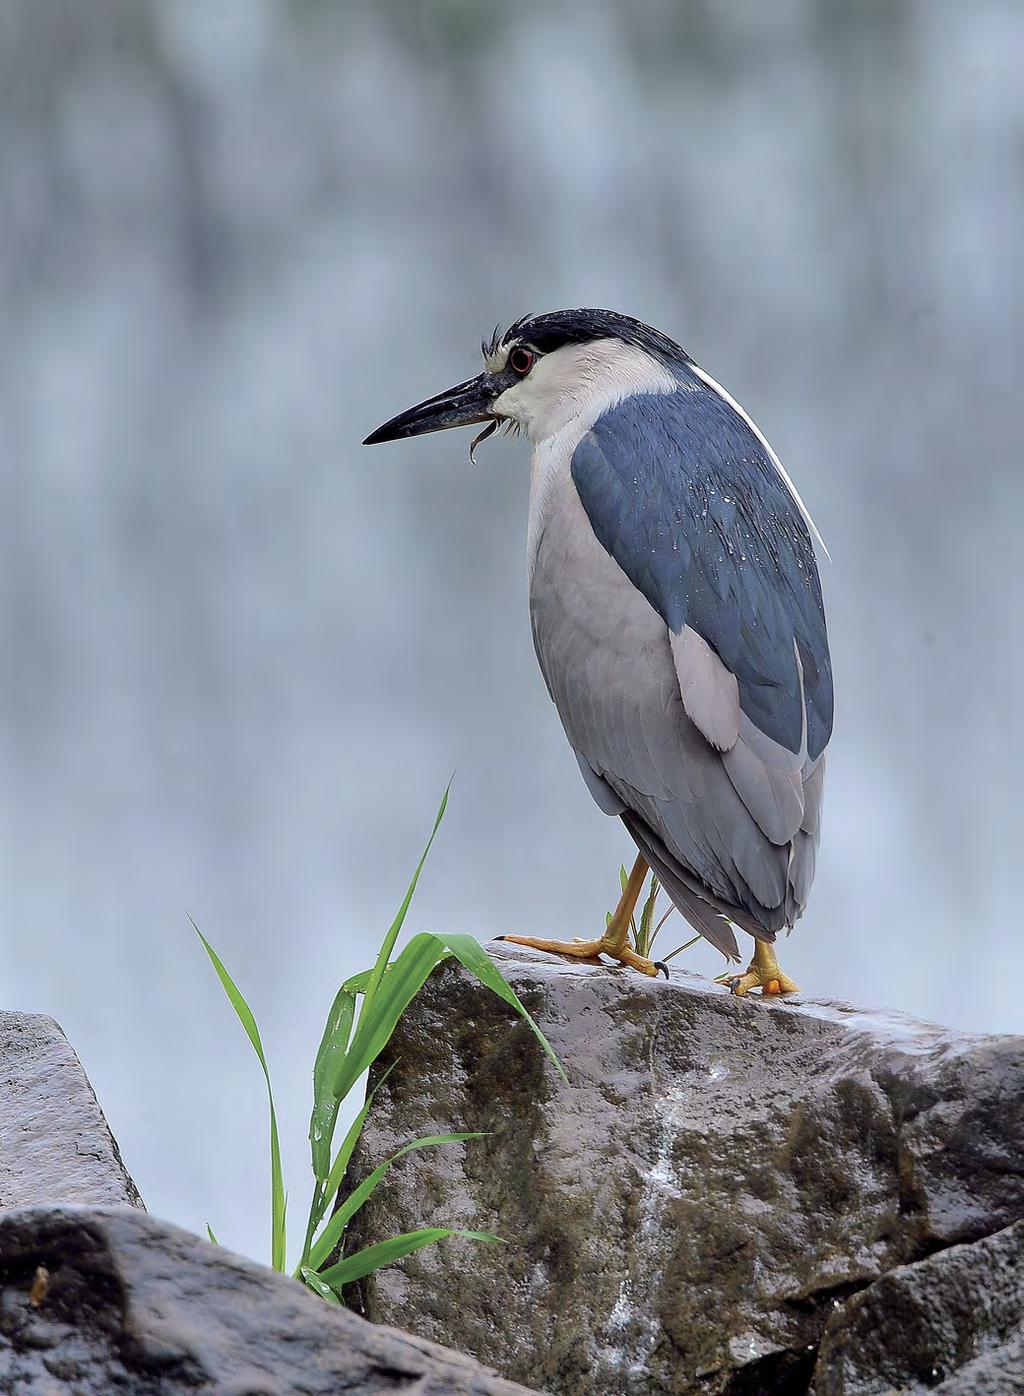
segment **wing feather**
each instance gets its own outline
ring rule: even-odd
[[[531,581],[531,613],[537,657],[585,779],[601,809],[619,815],[678,907],[696,929],[727,955],[736,955],[736,941],[727,919],[766,940],[800,916],[813,878],[824,768],[821,757],[832,723],[831,669],[813,547],[802,517],[753,431],[708,387],[696,378],[674,394],[626,399],[600,418],[576,445],[568,468],[548,482]]]
[[[739,735],[740,707],[737,680],[703,638],[687,624],[678,634],[668,632],[685,712],[712,745],[723,751],[733,748]]]
[[[733,785],[747,809],[770,840],[779,845],[789,843],[801,826],[804,814],[804,798],[800,758],[766,737],[744,716],[741,731],[732,747],[722,755],[723,763]]]
[[[661,842],[680,873],[714,901],[761,926],[776,929],[783,921],[788,853],[774,846],[751,818],[715,750],[685,712],[668,633],[662,620],[596,541],[572,486],[551,497],[549,524],[538,548],[531,591],[531,612],[536,651],[551,694],[591,790],[602,809],[621,807],[637,816]],[[567,573],[565,566],[564,541],[573,538]],[[611,630],[605,622],[610,611],[620,622]]]

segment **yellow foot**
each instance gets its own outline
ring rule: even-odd
[[[601,964],[600,956],[605,955],[622,965],[653,977],[662,971],[668,979],[668,969],[664,963],[650,960],[636,954],[627,943],[619,943],[606,937],[589,941],[578,939],[566,942],[514,935],[507,935],[498,938],[508,942],[594,964]]]
[[[623,889],[619,902],[600,939],[565,942],[513,935],[498,937],[509,942],[593,964],[601,964],[600,956],[605,955],[621,964],[654,978],[661,970],[668,979],[667,965],[637,955],[629,945],[629,926],[649,867],[641,854],[637,859]]]
[[[715,981],[728,987],[735,996],[745,996],[751,989],[758,988],[765,997],[800,992],[799,987],[780,969],[772,945],[756,940],[753,959],[744,974],[729,972],[717,977]]]

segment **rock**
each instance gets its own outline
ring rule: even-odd
[[[0,1209],[59,1202],[88,1204],[125,1203],[141,1208],[142,1201],[121,1160],[120,1154],[79,1060],[56,1022],[43,1015],[0,1012]]]
[[[417,1396],[528,1396],[524,1389],[497,1378],[475,1362],[414,1337],[373,1326],[309,1293],[302,1285],[129,1208],[34,1208],[0,1216],[0,1391],[17,1396],[106,1396],[115,1391],[140,1396],[180,1396],[191,1391],[239,1396],[374,1396],[402,1392]]]
[[[888,1396],[895,1390],[910,1396],[934,1391],[945,1396],[996,1396],[1024,1389],[1024,1221],[980,1241],[952,1247],[918,1263],[896,1268],[844,1304],[828,1321],[815,1373],[814,1396]]]
[[[808,1391],[823,1330],[838,1306],[885,1274],[951,1245],[978,1241],[1024,1216],[1024,1039],[964,1035],[891,1013],[868,1013],[831,1001],[737,999],[704,980],[677,971],[670,982],[559,961],[498,943],[489,948],[558,1051],[572,1084],[563,1085],[513,1012],[451,962],[442,965],[403,1018],[379,1067],[396,1066],[379,1091],[356,1162],[356,1178],[412,1136],[456,1130],[490,1130],[487,1140],[409,1154],[392,1169],[360,1216],[361,1243],[430,1223],[496,1231],[508,1244],[453,1253],[429,1249],[362,1282],[349,1301],[374,1321],[389,1322],[495,1362],[506,1376],[568,1396],[649,1396],[653,1393],[750,1396]]]

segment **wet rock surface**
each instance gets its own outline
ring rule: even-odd
[[[1024,1221],[979,1242],[952,1247],[916,1264],[897,1268],[843,1305],[828,1322],[815,1374],[815,1396],[889,1396],[894,1390],[912,1396],[934,1391],[946,1396],[998,1396],[1024,1390],[1024,1225]]]
[[[61,1202],[88,1204],[125,1203],[142,1207],[137,1189],[129,1176],[85,1072],[57,1022],[44,1015],[0,1011],[0,1209]]]
[[[498,1379],[478,1363],[408,1335],[375,1327],[311,1294],[303,1286],[128,1207],[104,1209],[34,1209],[0,1215],[0,1391],[17,1396],[108,1396],[115,1391],[140,1396],[170,1396],[194,1392],[241,1396],[373,1396],[402,1392],[412,1396],[529,1396],[522,1387]]]
[[[952,1247],[979,1242],[1024,1217],[1024,1038],[968,1036],[891,1013],[866,1013],[837,1002],[737,1000],[703,980],[677,972],[671,982],[562,962],[496,943],[489,948],[558,1051],[571,1080],[561,1084],[519,1019],[455,965],[443,964],[402,1020],[381,1065],[397,1064],[378,1094],[356,1165],[363,1172],[413,1136],[458,1129],[491,1131],[490,1139],[410,1154],[392,1169],[362,1214],[363,1243],[424,1224],[443,1223],[497,1232],[508,1244],[458,1253],[431,1248],[363,1281],[351,1300],[365,1315],[488,1359],[508,1376],[565,1396],[601,1395],[787,1396],[812,1389],[822,1335],[829,1326],[821,1396],[890,1389],[846,1384],[839,1316],[866,1302],[880,1277]],[[887,1330],[896,1355],[904,1332],[898,1323]],[[981,1272],[989,1252],[974,1251]]]

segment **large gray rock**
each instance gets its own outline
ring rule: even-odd
[[[88,1204],[125,1203],[141,1207],[141,1199],[121,1160],[120,1155],[83,1068],[56,1021],[43,1015],[0,1012],[0,1209],[61,1202]]]
[[[11,1396],[110,1396],[114,1391],[139,1396],[180,1396],[193,1392],[239,1396],[373,1396],[402,1392],[414,1396],[528,1396],[524,1389],[497,1378],[475,1362],[408,1335],[373,1326],[311,1294],[301,1285],[129,1208],[90,1209],[60,1208],[13,1212],[0,1216],[0,1391]]]
[[[377,1096],[356,1168],[364,1170],[413,1135],[458,1129],[491,1131],[491,1138],[463,1147],[412,1153],[394,1167],[361,1216],[363,1242],[434,1221],[495,1231],[508,1245],[462,1252],[455,1270],[450,1252],[428,1250],[364,1282],[351,1298],[372,1320],[395,1324],[494,1361],[505,1374],[563,1395],[653,1396],[658,1393],[746,1396],[807,1391],[825,1324],[846,1298],[895,1268],[957,1243],[977,1241],[1024,1216],[1024,1039],[962,1035],[892,1013],[865,1013],[840,1003],[738,999],[696,977],[675,973],[671,982],[544,958],[496,944],[490,950],[549,1036],[571,1079],[563,1086],[514,1014],[455,965],[443,964],[404,1017],[380,1066],[398,1063]]]
[[[814,1396],[889,1396],[894,1390],[913,1396],[935,1391],[943,1396],[995,1396],[1024,1391],[1024,1221],[986,1239],[950,1248],[915,1264],[897,1268],[848,1301],[828,1320],[815,1373]]]

